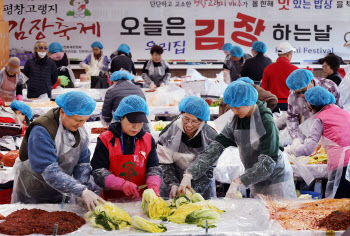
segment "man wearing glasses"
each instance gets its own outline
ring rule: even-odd
[[[46,93],[50,99],[51,95],[52,86],[57,82],[58,76],[56,65],[54,61],[47,57],[47,53],[48,47],[46,41],[40,40],[35,43],[33,51],[33,58],[29,59],[25,64],[23,72],[29,79],[27,82],[28,89],[27,94],[27,98],[37,98],[41,95]]]
[[[286,81],[287,86],[292,90],[289,95],[288,100],[288,111],[287,126],[288,132],[290,136],[293,140],[293,147],[295,147],[302,142],[304,136],[299,131],[299,125],[304,121],[308,119],[313,113],[309,108],[304,95],[307,90],[315,86],[320,86],[324,88],[334,95],[336,100],[336,104],[342,109],[342,105],[340,101],[340,94],[338,90],[337,86],[333,81],[323,78],[315,78],[312,72],[308,70],[302,69],[297,69],[290,74]]]

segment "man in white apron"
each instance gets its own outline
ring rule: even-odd
[[[88,148],[89,142],[88,134],[84,126],[84,124],[94,110],[96,105],[95,101],[83,92],[72,91],[61,95],[57,97],[56,102],[59,107],[51,110],[31,123],[27,130],[21,145],[19,157],[15,164],[15,173],[14,188],[12,198],[12,203],[20,202],[25,203],[60,203],[65,195],[69,197],[81,197],[89,209],[92,209],[99,204],[99,201],[104,202],[100,197],[90,190],[91,186],[89,182],[91,169],[89,164],[90,158],[90,152]]]

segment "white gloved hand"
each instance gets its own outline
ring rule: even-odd
[[[102,70],[103,69],[103,65],[98,65],[98,68]]]
[[[178,190],[178,186],[174,185],[171,187],[170,195],[169,193],[169,199],[173,199],[176,195]]]
[[[238,199],[237,198],[237,196],[236,195],[239,184],[235,183],[237,182],[232,182],[230,185],[230,186],[227,192],[225,197],[228,198]]]
[[[160,87],[164,87],[165,85],[165,83],[161,83],[160,86]]]
[[[89,211],[94,210],[94,208],[100,204],[101,203],[106,203],[105,200],[104,200],[93,192],[86,188],[82,193],[82,198]]]
[[[303,140],[299,138],[295,138],[294,140],[293,138],[292,144],[293,148],[295,148],[304,142],[303,141]]]
[[[192,175],[190,174],[185,174],[184,173],[183,178],[178,189],[178,193],[183,192],[181,193],[186,194],[186,188],[191,189],[191,185]]]
[[[294,147],[291,145],[288,146],[284,148],[284,152],[289,154],[292,155],[294,154]]]
[[[107,128],[105,127],[109,127],[109,123],[107,123],[101,116],[101,125],[102,123],[103,127]]]
[[[156,87],[154,83],[151,83],[150,86],[149,86],[151,90],[155,89]]]

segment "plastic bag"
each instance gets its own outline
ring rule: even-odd
[[[207,92],[207,95],[217,96],[222,97],[224,92],[228,85],[224,80],[223,75],[223,71],[218,74],[217,75],[216,79],[210,79],[208,80],[209,84],[209,88]]]
[[[184,89],[177,86],[173,84],[170,84],[165,86],[157,88],[157,90],[153,93],[146,93],[146,100],[148,101],[148,105],[151,106],[177,106],[182,99],[186,96],[186,92]]]
[[[282,111],[279,113],[277,112],[273,113],[273,117],[275,122],[278,129],[280,130],[284,129],[287,125],[286,120],[287,122],[288,115],[286,111]]]
[[[218,182],[230,184],[233,180],[237,178],[244,173],[245,169],[242,162],[241,161],[238,148],[236,147],[229,147],[224,150],[224,151],[219,158],[217,162],[216,168],[214,170],[214,174],[215,180],[220,181]]]

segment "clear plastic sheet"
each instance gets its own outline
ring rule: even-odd
[[[305,168],[307,168],[314,177],[314,178],[319,179],[326,179],[327,177],[327,164],[304,164]],[[293,171],[295,177],[301,177],[301,176],[298,169],[295,165],[292,165]]]
[[[314,231],[285,231],[278,223],[269,220],[269,212],[262,202],[256,199],[244,199],[240,200],[228,199],[216,199],[209,202],[219,208],[227,211],[220,215],[220,221],[214,225],[218,227],[209,229],[208,235],[221,235],[240,236],[245,235],[253,236],[292,235],[300,236],[307,235],[326,235],[326,232]],[[159,220],[152,220],[145,216],[141,207],[141,202],[130,202],[128,203],[117,203],[117,206],[126,211],[131,217],[137,215],[142,217],[151,222],[164,224],[167,228],[167,232],[156,234],[143,232],[132,227],[128,227],[117,231],[108,231],[98,228],[92,228],[88,222],[76,231],[67,235],[104,235],[108,236],[123,235],[205,235],[205,230],[194,225],[182,224],[177,224],[170,222],[162,222]],[[30,204],[26,205],[22,204],[9,204],[7,205],[0,205],[0,213],[5,216],[17,210],[25,208],[30,209],[36,208],[48,211],[60,211],[60,204],[38,204],[34,205]],[[73,212],[81,216],[87,211],[77,205],[65,204],[63,211]],[[343,232],[336,232],[335,235],[341,235]],[[41,234],[31,234],[34,236],[38,236]]]
[[[52,99],[54,99],[58,96],[65,93],[72,91],[80,91],[85,93],[95,100],[103,100],[104,98],[103,92],[100,91],[103,90],[107,90],[105,89],[94,89],[76,88],[64,88],[66,89],[60,88],[62,89],[53,89],[52,92]]]
[[[145,93],[146,99],[147,102],[149,106],[176,106],[177,112],[178,115],[179,111],[178,113],[178,108],[177,106],[182,99],[186,96],[186,91],[182,88],[179,87],[174,84],[170,84],[165,86],[157,88],[156,92],[150,93]]]

